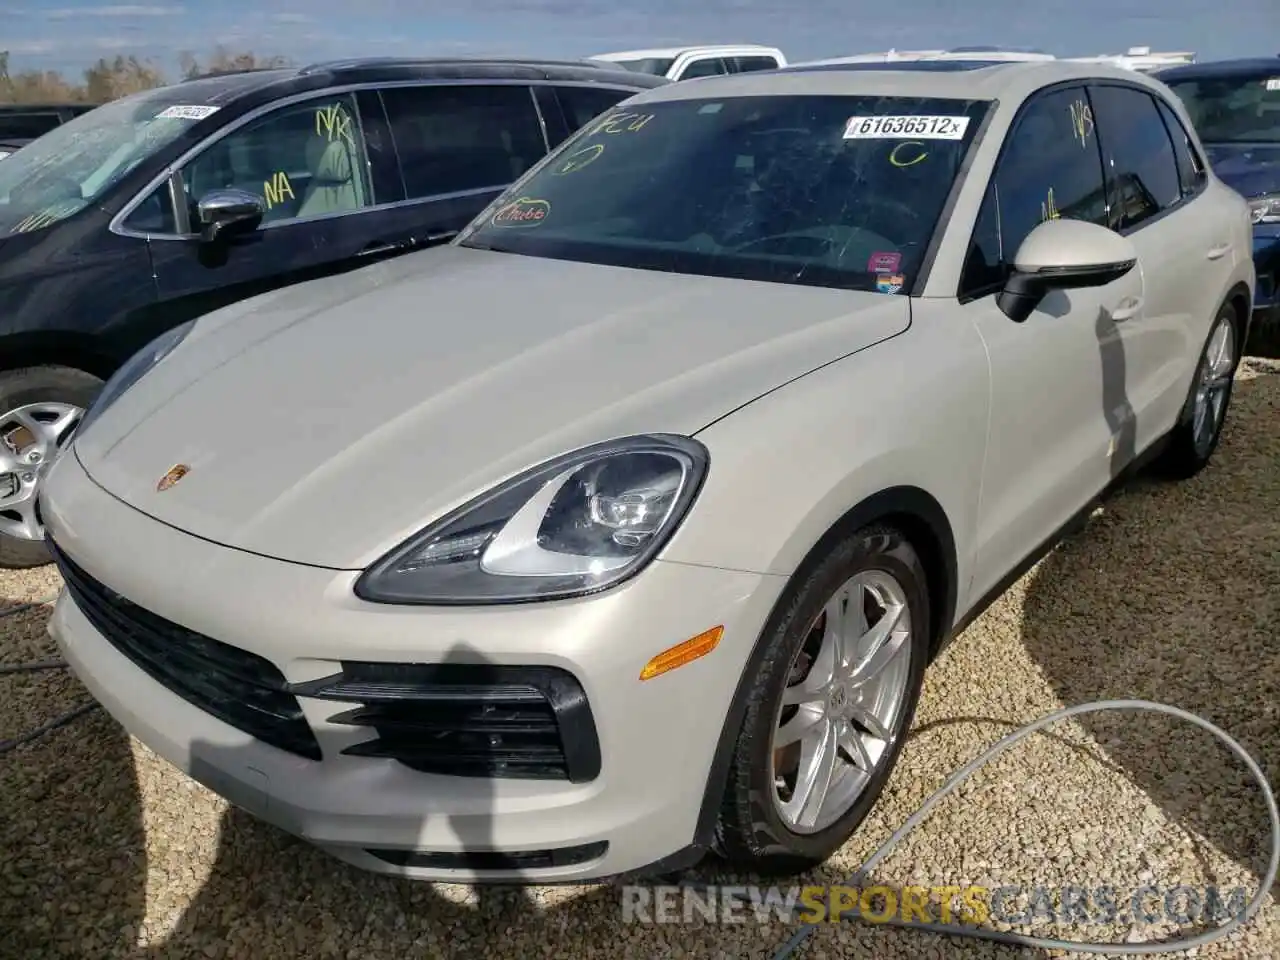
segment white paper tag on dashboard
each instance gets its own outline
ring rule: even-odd
[[[219,108],[215,106],[193,105],[175,105],[167,108],[157,115],[157,119],[178,119],[201,120],[217,112]]]
[[[950,116],[897,115],[887,116],[852,117],[846,122],[843,139],[926,139],[959,140],[963,138],[968,126],[970,117],[964,116]]]

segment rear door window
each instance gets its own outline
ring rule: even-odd
[[[1156,103],[1167,130],[1173,142],[1175,157],[1183,196],[1188,197],[1197,192],[1207,180],[1204,163],[1199,157],[1186,130],[1174,112],[1164,101],[1157,98]]]
[[[724,61],[718,57],[708,57],[694,60],[685,67],[678,79],[684,80],[702,77],[722,75],[726,74],[730,71]]]
[[[505,187],[545,155],[547,148],[530,87],[522,85],[445,85],[387,88],[382,93],[409,200],[469,191]]]
[[[1089,89],[1103,155],[1111,211],[1108,226],[1116,230],[1132,229],[1158,215],[1181,199],[1182,192],[1173,144],[1153,98],[1145,92],[1131,87],[1099,85]]]
[[[601,115],[621,101],[633,95],[635,91],[628,91],[597,87],[560,86],[555,89],[571,131],[575,131],[596,117]]]

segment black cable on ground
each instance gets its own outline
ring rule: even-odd
[[[92,702],[73,709],[36,728],[13,739],[0,741],[0,756],[4,755],[24,744],[31,742],[48,733],[60,728],[93,711],[98,708],[98,703]],[[46,660],[17,664],[0,664],[0,675],[9,675],[36,672],[66,668],[68,664],[60,660]],[[56,600],[55,596],[42,600],[23,604],[0,612],[0,619],[6,618],[51,604]]]

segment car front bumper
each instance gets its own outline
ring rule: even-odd
[[[334,716],[363,704],[297,697],[322,758],[309,759],[250,736],[179,695],[129,655],[65,589],[49,627],[72,669],[100,703],[145,745],[235,805],[357,866],[378,872],[449,882],[583,882],[637,871],[691,847],[713,759],[744,663],[785,581],[776,577],[658,561],[631,582],[587,600],[463,610],[366,604],[351,593],[357,573],[291,564],[219,546],[155,521],[101,490],[71,454],[53,472],[42,503],[47,528],[59,551],[112,594],[186,629],[269,660],[291,686],[331,677],[352,660],[385,664],[458,663],[559,668],[576,677],[590,706],[601,758],[598,775],[585,782],[443,775],[411,768],[398,759],[343,754],[372,730],[333,722]],[[720,624],[724,636],[712,654],[643,683],[640,670],[653,655]],[[499,861],[474,859],[476,853],[499,854]]]

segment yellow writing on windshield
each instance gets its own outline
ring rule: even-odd
[[[925,160],[928,155],[923,142],[908,140],[898,143],[889,154],[889,163],[895,167],[903,168],[912,166]]]
[[[566,156],[556,167],[553,171],[554,175],[562,176],[579,170],[591,163],[601,155],[605,148],[604,144],[594,144],[575,151]]]
[[[9,232],[15,234],[29,232],[47,227],[59,219],[56,213],[41,211],[25,218],[13,227]]]
[[[651,114],[620,112],[607,117],[592,130],[593,135],[598,133],[613,134],[619,134],[639,131],[655,116]]]
[[[1078,99],[1070,105],[1070,111],[1071,121],[1075,136],[1081,143],[1083,148],[1088,146],[1088,138],[1095,127],[1090,105],[1083,100]]]
[[[286,196],[291,200],[296,199],[287,174],[281,170],[271,175],[270,179],[264,182],[263,188],[264,199],[269,210],[283,203]]]
[[[324,137],[330,142],[340,139],[346,140],[351,146],[355,147],[353,134],[351,128],[351,119],[348,113],[343,109],[341,104],[334,104],[329,106],[317,108],[315,112],[316,133]]]
[[[1041,204],[1042,210],[1042,223],[1051,219],[1060,219],[1060,214],[1056,205],[1053,187],[1048,188],[1046,200]]]

